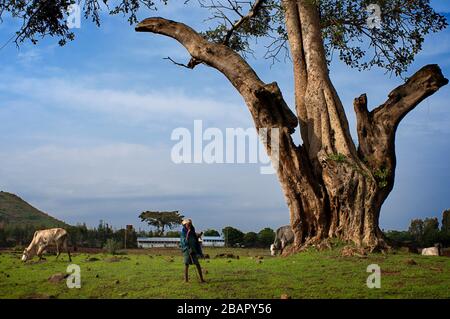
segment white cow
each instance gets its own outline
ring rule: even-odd
[[[56,258],[57,260],[61,252],[60,251],[60,247],[64,248],[67,252],[71,262],[71,257],[70,252],[68,248],[68,234],[66,230],[62,228],[51,228],[53,229],[40,230],[35,232],[32,241],[27,248],[23,251],[22,261],[26,262],[28,259],[32,259],[36,255],[38,256],[40,261],[42,259],[42,255],[44,251],[50,244],[55,243],[56,245],[57,256]]]
[[[427,248],[423,248],[421,253],[422,255],[431,256],[440,256],[440,251],[439,247],[431,247]]]
[[[276,251],[277,251],[274,244],[271,244],[270,247],[270,251],[272,256],[275,256],[276,255]]]

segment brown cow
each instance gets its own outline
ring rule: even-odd
[[[23,251],[22,261],[26,262],[28,259],[32,259],[36,255],[38,256],[40,261],[42,259],[42,255],[44,251],[50,244],[55,243],[56,245],[57,256],[56,258],[57,260],[61,252],[60,251],[60,247],[64,248],[67,252],[69,257],[69,261],[71,261],[71,257],[70,252],[68,248],[68,234],[66,230],[61,228],[51,228],[53,229],[40,230],[35,232],[32,241],[28,247]]]

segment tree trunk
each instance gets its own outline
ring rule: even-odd
[[[317,244],[330,238],[338,238],[372,250],[387,248],[378,224],[381,206],[394,186],[395,152],[394,148],[395,132],[400,120],[422,100],[449,82],[436,65],[426,66],[414,75],[403,85],[391,92],[387,102],[370,112],[367,108],[367,99],[364,94],[355,100],[354,107],[357,115],[359,145],[358,149],[352,140],[343,106],[329,78],[317,8],[310,0],[284,0],[285,16],[295,76],[295,114],[289,109],[276,83],[264,84],[243,58],[226,46],[209,42],[191,28],[183,24],[160,18],[144,19],[135,30],[161,34],[174,38],[186,48],[192,57],[188,66],[193,68],[201,62],[222,72],[243,97],[251,113],[256,128],[279,128],[279,148],[273,153],[270,141],[273,137],[269,129],[266,148],[272,161],[278,160],[277,174],[290,211],[290,222],[295,235],[295,243],[290,251],[295,251],[306,245]],[[299,123],[303,143],[299,146],[295,145],[291,136]]]
[[[297,201],[306,202],[303,209],[297,209],[294,204],[291,208],[291,220],[299,220],[300,227],[294,227],[297,240],[295,244],[318,242],[331,237],[336,237],[373,248],[385,246],[378,224],[378,218],[381,205],[376,199],[379,188],[371,170],[359,156],[351,137],[343,106],[329,78],[317,7],[307,0],[295,1],[284,0],[286,24],[294,67],[296,108],[297,115],[300,121],[301,135],[305,152],[305,160],[309,161],[311,181],[318,189],[316,198],[305,197],[302,192],[296,195]]]

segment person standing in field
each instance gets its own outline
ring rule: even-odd
[[[182,222],[181,239],[180,243],[183,254],[185,267],[185,281],[188,282],[189,280],[189,265],[194,264],[198,271],[199,277],[201,282],[205,282],[202,274],[202,270],[198,258],[203,256],[202,249],[193,225],[191,219],[184,219]]]

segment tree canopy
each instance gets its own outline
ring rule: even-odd
[[[443,29],[448,25],[444,16],[434,11],[428,0],[309,0],[316,3],[319,9],[322,33],[326,52],[329,61],[336,56],[350,66],[361,70],[377,66],[385,69],[398,75],[405,71],[421,48],[426,35]],[[185,0],[186,11],[199,7],[210,11],[210,17],[201,35],[211,41],[224,44],[244,55],[253,53],[252,47],[256,40],[263,37],[268,39],[267,50],[264,57],[278,60],[280,55],[287,55],[287,33],[284,22],[284,11],[280,0],[229,0],[225,1],[215,0]],[[9,18],[19,21],[18,31],[12,37],[17,45],[27,40],[36,44],[41,37],[52,36],[59,38],[59,44],[64,45],[69,40],[73,40],[75,36],[74,31],[67,26],[67,19],[71,5],[79,5],[83,16],[99,26],[102,12],[113,15],[122,14],[132,25],[138,21],[137,15],[141,9],[157,10],[158,6],[170,4],[170,0],[123,0],[115,2],[108,0],[52,0],[42,1],[36,0],[28,1],[22,0],[4,1],[0,2],[0,19]],[[366,22],[375,13],[368,9],[370,5],[376,5],[380,7],[381,27],[376,29]]]
[[[137,19],[136,15],[139,9],[143,7],[150,9],[156,9],[154,1],[148,0],[123,0],[112,4],[113,1],[107,0],[48,0],[44,1],[38,0],[11,0],[13,1],[0,0],[0,23],[5,18],[11,18],[20,24],[16,33],[12,38],[16,44],[29,40],[33,43],[36,44],[40,38],[47,36],[58,37],[60,45],[64,45],[69,40],[73,40],[75,36],[74,32],[68,27],[67,20],[71,9],[71,5],[79,5],[81,10],[81,15],[90,20],[99,26],[101,21],[100,16],[101,12],[105,11],[112,15],[121,14],[126,17],[131,24],[137,23]],[[168,0],[161,0],[160,2],[166,4]]]
[[[158,235],[162,236],[166,227],[168,228],[172,228],[178,225],[182,222],[184,216],[180,215],[178,211],[170,211],[166,212],[154,211],[144,211],[139,216],[142,222],[146,222],[151,226],[156,227]]]
[[[244,233],[241,231],[237,229],[230,226],[226,227],[222,229],[222,234],[224,235],[225,243],[228,247],[232,247],[240,245],[243,242],[244,238]]]
[[[428,247],[432,246],[437,243],[443,243],[444,245],[448,245],[450,238],[450,233],[445,229],[443,224],[441,229],[439,229],[439,222],[437,217],[432,218],[418,219],[412,219],[407,233],[413,240],[416,243],[422,247]],[[442,215],[442,220],[444,224],[446,216],[447,218],[448,217],[445,210]]]
[[[254,232],[246,232],[243,238],[243,243],[245,247],[253,247],[257,244],[258,240],[258,234]]]
[[[275,238],[275,232],[270,228],[263,228],[258,234],[258,240],[259,244],[263,247],[268,247],[274,242]]]
[[[220,236],[220,233],[216,230],[212,229],[209,229],[205,230],[203,235],[205,236],[209,236],[216,237]]]

